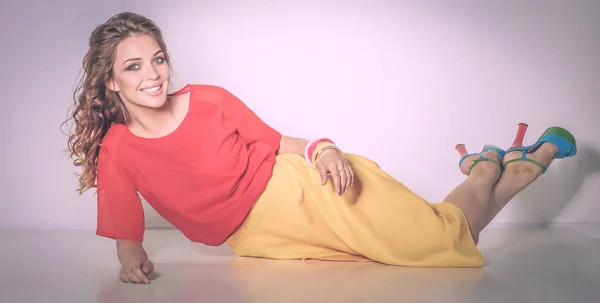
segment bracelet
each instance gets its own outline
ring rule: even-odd
[[[312,161],[313,165],[315,164],[316,160],[323,150],[330,148],[336,145],[331,143],[325,142],[326,143],[321,143],[317,145],[317,147],[313,153],[311,159],[311,163]]]
[[[343,155],[343,152],[338,146],[334,145],[327,145],[317,152],[313,160],[315,163],[318,158],[325,150],[330,149],[334,149],[338,151]]]
[[[333,144],[335,144],[331,139],[325,138],[320,138],[318,139],[314,139],[308,142],[305,148],[304,155],[305,159],[311,168],[314,168],[313,161],[312,162],[314,151],[319,143],[326,142]]]
[[[307,155],[309,155],[311,158],[314,153],[315,150],[318,145],[325,142],[328,143],[335,145],[335,141],[334,143],[331,139],[325,138],[320,138],[322,139],[313,140],[313,142],[309,147]]]

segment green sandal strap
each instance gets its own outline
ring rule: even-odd
[[[469,168],[468,175],[470,175],[471,171],[478,163],[486,161],[491,161],[498,165],[502,170],[502,165],[497,161],[493,159],[490,159],[486,157],[480,156],[481,157],[475,160],[474,161],[473,165]]]
[[[544,173],[546,171],[547,167],[539,162],[532,159],[526,158],[525,159],[519,158],[515,158],[505,162],[505,166],[509,164],[510,163],[518,161],[526,161],[534,164],[538,166],[543,169]]]

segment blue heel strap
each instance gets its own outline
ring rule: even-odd
[[[557,159],[574,156],[577,152],[576,146],[574,145],[565,138],[557,134],[549,134],[544,136],[538,141],[539,145],[545,142],[549,142],[555,144],[558,148],[558,154],[554,157]]]
[[[460,158],[458,165],[460,167],[463,161],[468,157],[476,155],[479,156],[483,156],[478,153],[470,153],[472,154],[467,154]]]
[[[506,150],[507,153],[518,150],[522,151],[523,155],[523,160],[527,159],[526,158],[526,152],[532,149],[536,149],[544,143],[547,142],[555,144],[558,148],[559,151],[555,157],[555,159],[559,159],[567,157],[572,157],[578,152],[575,146],[562,136],[554,134],[550,134],[540,138],[537,142],[529,146],[517,147],[510,148]]]

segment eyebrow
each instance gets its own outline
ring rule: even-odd
[[[129,61],[141,60],[143,58],[136,57],[138,58],[131,58],[124,61],[123,65],[124,65]],[[159,50],[152,55],[155,56],[164,51],[160,50]]]

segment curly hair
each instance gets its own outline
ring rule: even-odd
[[[107,88],[106,83],[111,80],[116,49],[119,43],[126,38],[135,35],[151,35],[165,54],[166,62],[170,67],[171,63],[162,33],[158,26],[151,20],[143,16],[128,11],[114,15],[103,24],[96,27],[93,31],[89,40],[89,48],[83,60],[83,67],[84,73],[73,93],[73,112],[63,124],[72,119],[75,125],[75,130],[69,134],[67,152],[71,160],[75,158],[73,165],[82,167],[82,172],[76,174],[79,179],[79,195],[83,194],[86,190],[97,186],[96,181],[99,149],[104,136],[113,123],[126,124],[131,120],[121,99],[117,93]]]

